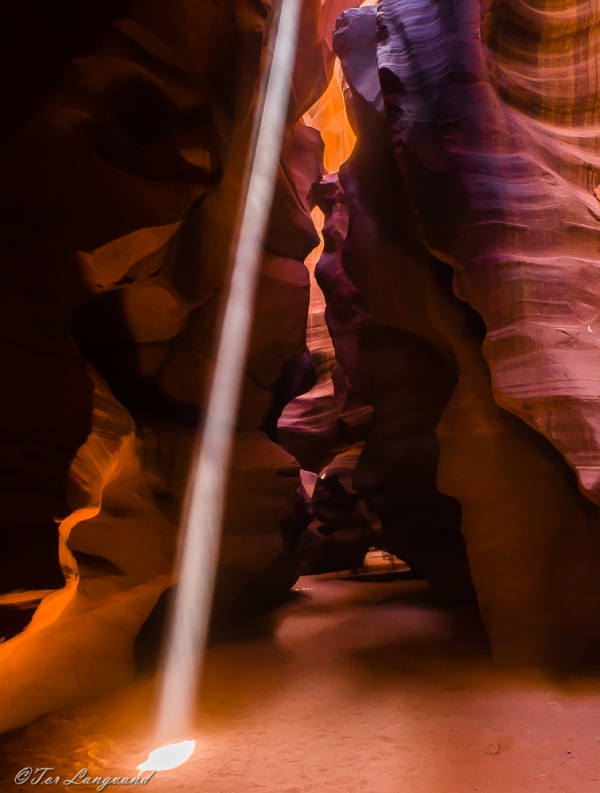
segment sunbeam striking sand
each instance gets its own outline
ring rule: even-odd
[[[299,0],[282,0],[277,24],[273,31],[274,43],[272,59],[265,66],[260,94],[264,99],[256,125],[256,141],[234,259],[231,283],[220,336],[215,369],[198,458],[191,475],[186,518],[180,555],[179,582],[166,649],[163,681],[160,697],[157,733],[160,740],[179,739],[190,732],[193,722],[193,715],[210,615],[224,506],[225,491],[244,366],[252,323],[254,299],[262,254],[262,245],[272,202],[290,91],[292,69],[295,57],[300,6]]]
[[[279,610],[279,624],[274,637],[211,647],[207,653],[194,754],[182,766],[157,772],[144,790],[166,793],[197,791],[204,793],[461,793],[535,793],[571,791],[598,793],[597,755],[600,690],[597,680],[587,679],[561,684],[540,674],[501,673],[492,669],[475,609],[442,610],[430,601],[424,581],[362,582],[324,578],[299,580],[302,595]],[[144,759],[152,732],[152,680],[146,678],[108,697],[42,718],[0,749],[0,792],[18,791],[13,779],[23,766],[53,766],[66,779],[86,767],[90,776],[127,775]],[[107,787],[112,792],[131,788]]]

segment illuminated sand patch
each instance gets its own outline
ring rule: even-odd
[[[158,748],[150,752],[148,759],[143,763],[137,766],[137,770],[144,771],[160,771],[173,769],[185,763],[194,753],[196,746],[196,740],[186,740],[178,743],[168,744]]]

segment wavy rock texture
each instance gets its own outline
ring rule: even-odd
[[[372,186],[378,155],[370,156],[359,146],[341,172],[342,189],[336,190],[325,226],[326,249],[315,270],[327,301],[326,319],[336,349],[336,357],[355,389],[372,409],[372,418],[364,432],[365,443],[356,461],[352,479],[355,488],[379,521],[381,530],[370,542],[404,559],[412,569],[427,578],[436,594],[450,601],[469,601],[472,597],[472,587],[460,528],[461,510],[456,500],[440,493],[435,486],[439,450],[434,430],[456,384],[456,373],[440,353],[420,335],[403,329],[401,320],[394,326],[380,322],[368,311],[359,291],[343,269],[372,272],[374,259],[389,266],[391,252],[375,224],[365,233],[369,220],[365,208],[365,175]]]
[[[95,373],[89,372],[94,385],[91,432],[72,462],[67,483],[68,502],[72,511],[60,524],[60,560],[67,579],[66,586],[45,596],[26,630],[0,646],[1,685],[0,690],[0,731],[17,728],[46,712],[86,697],[101,695],[134,677],[133,644],[135,636],[171,577],[173,549],[173,529],[156,504],[157,479],[142,468],[133,420]]]
[[[357,396],[349,386],[347,379],[336,361],[334,348],[324,318],[325,304],[322,292],[313,275],[322,250],[322,243],[305,260],[310,276],[310,302],[307,327],[307,348],[315,368],[316,381],[311,388],[291,401],[284,410],[278,423],[278,441],[300,461],[303,468],[318,474],[339,454],[358,439],[352,425],[364,421],[355,415]],[[348,121],[344,106],[341,73],[338,60],[332,78],[324,94],[303,117],[305,135],[316,136],[319,146],[319,169],[310,168],[311,178],[307,204],[317,228],[322,231],[324,216],[319,206],[319,196],[333,187],[328,177],[317,187],[323,176],[323,167],[330,172],[336,171],[340,164],[347,159],[356,140]]]
[[[32,94],[23,103],[5,95],[8,112],[0,157],[3,271],[3,368],[10,380],[1,421],[3,468],[13,470],[12,481],[3,478],[1,635],[15,636],[1,646],[3,730],[62,704],[121,683],[132,672],[134,638],[160,593],[167,587],[195,429],[202,416],[213,359],[215,334],[250,142],[257,79],[271,7],[239,0],[216,3],[145,1],[79,8],[77,3],[44,12],[47,25],[27,34],[27,12],[12,15],[17,45],[3,45],[1,55],[9,66],[20,58],[29,63],[21,87]],[[295,123],[326,86],[333,69],[332,23],[346,2],[306,2],[292,101],[268,233],[238,427],[216,597],[218,615],[230,614],[240,602],[262,608],[286,593],[298,574],[297,535],[288,528],[295,515],[299,467],[291,457],[267,438],[286,402],[308,386],[305,338],[310,283],[303,261],[319,240],[308,207],[308,189],[322,174],[320,141]],[[105,429],[134,468],[125,482],[116,476],[111,455],[99,454],[82,480],[79,460],[101,441]],[[102,376],[110,409],[96,427],[89,364]],[[22,708],[10,687],[20,663],[29,689]],[[66,671],[51,691],[45,689],[49,667],[39,654],[46,645],[51,665]],[[69,551],[57,552],[69,526]],[[108,431],[113,413],[124,419]],[[89,661],[80,686],[73,683]]]
[[[488,328],[483,350],[490,367],[495,400],[549,439],[575,470],[582,489],[593,501],[600,502],[599,455],[600,406],[598,402],[597,253],[600,236],[598,205],[593,193],[598,174],[595,159],[597,14],[587,3],[573,3],[559,8],[550,2],[534,8],[523,3],[491,3],[486,14],[482,39],[479,30],[479,8],[476,3],[384,2],[379,9],[378,67],[395,147],[418,218],[420,233],[430,251],[456,268],[455,291],[481,314]]]
[[[324,319],[325,304],[322,294],[313,277],[310,284],[310,305],[306,335],[306,343],[316,375],[316,382],[311,389],[295,397],[284,409],[278,423],[277,438],[281,445],[298,459],[303,469],[318,473],[338,454],[347,448],[348,442],[340,430],[340,423],[348,394],[348,382],[342,370],[337,364],[334,350]]]
[[[570,316],[582,283],[579,265],[573,261],[573,247],[594,231],[589,211],[567,183],[541,163],[539,150],[528,133],[530,122],[503,102],[490,64],[495,61],[478,37],[479,22],[474,4],[381,2],[376,13],[368,8],[343,14],[334,39],[350,86],[349,107],[359,138],[345,185],[347,204],[362,204],[360,227],[354,222],[342,262],[370,313],[379,321],[414,333],[438,351],[459,379],[435,430],[439,441],[438,488],[458,500],[462,509],[462,528],[480,608],[496,659],[508,663],[597,663],[600,651],[597,628],[600,600],[594,572],[600,560],[598,508],[579,492],[565,460],[542,435],[526,425],[530,421],[560,448],[568,442],[576,453],[582,448],[580,419],[568,418],[596,408],[592,402],[574,403],[580,381],[573,370],[545,364],[558,361],[547,321],[550,315]],[[519,400],[505,401],[501,387],[508,382],[522,390]],[[441,261],[452,263],[454,292],[480,314],[452,294],[448,268]],[[539,385],[562,389],[561,399],[552,398]],[[490,31],[497,6],[491,5],[486,24]],[[541,404],[543,421],[532,420]],[[539,340],[534,348],[524,333]]]
[[[218,176],[219,164],[215,159],[210,107],[211,80],[224,69],[224,59],[217,59],[205,73],[187,59],[182,46],[176,60],[166,41],[157,52],[159,41],[151,31],[160,26],[156,13],[146,29],[135,15],[111,27],[108,8],[98,37],[86,38],[86,12],[65,8],[48,13],[70,44],[41,101],[23,108],[13,129],[5,136],[0,154],[2,218],[3,327],[4,369],[10,377],[11,389],[4,389],[3,448],[13,472],[13,485],[3,479],[2,542],[7,544],[6,573],[2,578],[5,589],[49,589],[64,583],[58,564],[58,523],[70,512],[64,496],[64,481],[72,459],[90,431],[92,386],[68,327],[83,309],[90,316],[96,309],[89,304],[123,278],[131,283],[157,272],[157,252],[168,247],[168,240],[196,201],[210,190]],[[219,34],[227,40],[231,24],[225,11],[194,25],[185,13],[180,21],[200,39]],[[171,333],[181,316],[168,291],[153,284],[151,302],[158,303]],[[127,321],[114,308],[104,331],[113,341]],[[36,53],[40,73],[55,44],[48,41]],[[156,328],[138,327],[133,335],[154,339]],[[128,313],[140,299],[134,288],[125,301]],[[41,39],[54,36],[55,25],[35,31]],[[1,632],[9,636],[18,626],[6,626]],[[121,368],[131,368],[131,355]],[[160,35],[169,37],[166,26]]]
[[[343,13],[333,37],[333,20],[353,2],[306,0],[286,132],[265,248],[239,415],[214,613],[224,620],[278,601],[296,579],[303,551],[333,569],[357,559],[374,538],[407,560],[447,597],[468,599],[473,584],[496,658],[510,663],[598,662],[600,530],[598,255],[600,212],[596,65],[599,17],[594,4],[490,0],[393,0]],[[271,6],[243,0],[210,3],[140,0],[93,3],[23,1],[12,15],[0,48],[2,319],[0,353],[5,381],[0,404],[0,630],[1,730],[14,727],[76,698],[101,693],[133,674],[133,641],[161,592],[172,583],[172,560],[197,425],[202,421],[252,129],[255,93]],[[327,102],[315,105],[328,84],[345,98],[354,134]],[[325,151],[326,167],[334,171],[357,134],[356,149],[338,179],[323,172],[323,141],[337,135],[341,149]],[[320,253],[316,203],[325,213],[324,252],[316,269],[328,306],[312,275]],[[334,48],[343,64],[344,86],[334,59]]]
[[[324,468],[316,479],[310,497],[310,508],[313,519],[307,527],[307,535],[309,539],[304,548],[308,571],[312,574],[328,573],[334,571],[358,570],[362,567],[367,553],[371,547],[381,547],[381,535],[379,521],[367,508],[363,495],[355,489],[355,472],[357,463],[364,446],[363,441],[352,445],[338,455]]]

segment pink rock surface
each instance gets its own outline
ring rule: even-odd
[[[377,62],[391,134],[424,244],[439,258],[455,267],[454,291],[480,313],[488,329],[482,352],[489,363],[495,400],[550,440],[575,470],[583,492],[598,504],[600,500],[600,407],[597,397],[600,386],[597,283],[598,205],[592,189],[596,186],[593,126],[582,132],[582,124],[595,124],[595,93],[581,76],[589,71],[595,55],[596,28],[585,4],[573,3],[560,12],[519,3],[490,3],[480,34],[480,5],[475,2],[440,5],[421,0],[385,0],[379,5]]]
[[[381,323],[411,331],[435,348],[458,374],[458,382],[435,430],[439,442],[438,489],[461,502],[461,524],[479,604],[496,660],[505,663],[596,664],[599,654],[596,627],[600,614],[600,599],[594,571],[600,562],[599,509],[577,490],[576,481],[565,460],[543,435],[498,405],[498,388],[480,349],[487,329],[463,298],[484,315],[490,339],[489,306],[510,324],[529,269],[511,270],[511,279],[496,288],[505,271],[498,257],[485,268],[469,270],[471,252],[494,257],[498,239],[541,242],[536,224],[526,236],[527,221],[510,232],[494,214],[499,206],[511,214],[513,224],[528,217],[533,205],[500,191],[518,157],[494,160],[493,140],[468,126],[480,119],[492,90],[483,79],[457,66],[480,46],[474,25],[465,23],[463,5],[450,20],[450,6],[430,8],[432,17],[411,4],[379,5],[377,43],[374,10],[348,11],[339,23],[339,49],[351,87],[351,106],[359,137],[351,170],[358,182],[346,184],[346,202],[363,202],[361,220],[351,224],[353,237],[345,252],[343,265],[372,315]],[[558,213],[536,217],[539,224],[555,222],[558,230],[547,238],[552,241],[565,232],[572,207],[567,206],[564,222]],[[493,174],[504,204],[492,197],[493,179],[472,174],[489,163],[489,157],[499,167]],[[404,85],[386,69],[401,62],[412,76]],[[491,104],[493,111],[515,120],[517,116],[496,97]],[[447,23],[439,50],[430,50],[441,19]],[[378,69],[386,105],[383,117],[373,74]],[[454,266],[454,295],[447,267],[432,255],[432,251]],[[526,175],[535,158],[530,150],[521,153]],[[477,280],[487,278],[485,294],[470,289]],[[472,91],[482,90],[480,101],[465,102]],[[535,383],[545,374],[536,369],[526,375]],[[528,183],[530,190],[543,189],[548,180]],[[478,198],[479,217],[465,197]],[[470,160],[464,152],[465,140],[474,148]],[[423,72],[415,71],[416,55],[422,58]],[[464,102],[450,113],[451,98]],[[412,30],[416,38],[412,48],[405,45]],[[344,50],[344,41],[354,37],[353,49]],[[386,22],[385,13],[394,15],[395,27]],[[517,343],[504,350],[520,355]],[[453,68],[441,69],[449,56]],[[515,147],[523,142],[515,130]],[[462,129],[471,129],[471,138],[462,135]],[[446,257],[444,245],[455,253]],[[508,145],[506,136],[495,141]]]

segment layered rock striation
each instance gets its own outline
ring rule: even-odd
[[[374,318],[417,335],[440,355],[456,379],[446,391],[436,429],[439,446],[437,487],[462,505],[462,527],[479,605],[497,660],[539,663],[598,660],[597,624],[600,599],[594,576],[600,550],[595,488],[596,342],[592,325],[577,318],[594,314],[595,199],[552,161],[558,130],[550,131],[549,97],[570,92],[576,106],[577,80],[558,89],[549,63],[574,57],[568,34],[557,47],[559,19],[575,19],[576,11],[536,12],[519,5],[530,26],[519,26],[504,4],[488,5],[482,28],[478,4],[383,2],[377,8],[348,11],[339,19],[335,40],[349,86],[349,109],[359,135],[356,152],[342,178],[349,206],[358,194],[366,211],[360,229],[353,223],[341,262]],[[522,73],[545,99],[524,110]],[[532,52],[546,42],[550,53],[534,63]],[[577,19],[584,30],[592,18],[582,12]],[[423,393],[443,390],[432,380]],[[541,25],[555,13],[556,25]],[[373,254],[372,239],[383,239]],[[569,466],[577,473],[581,493]]]
[[[305,0],[284,143],[266,240],[236,433],[215,601],[215,622],[228,623],[283,599],[304,565],[317,572],[358,566],[372,544],[404,558],[446,601],[478,602],[496,660],[511,663],[596,665],[600,659],[598,566],[600,562],[599,335],[597,297],[600,202],[596,68],[599,16],[593,4],[489,0],[382,0],[377,7],[349,8],[348,0]],[[169,4],[161,0],[45,4],[32,0],[15,7],[2,43],[0,172],[3,288],[0,354],[4,375],[0,406],[0,609],[1,730],[14,727],[80,696],[101,693],[133,675],[133,642],[161,594],[173,584],[173,559],[198,428],[202,424],[256,110],[256,87],[273,9],[247,0]],[[357,138],[355,148],[337,176],[333,171]],[[341,143],[335,153],[328,142],[334,127]]]
[[[3,280],[2,362],[7,378],[0,432],[2,455],[0,609],[5,730],[78,697],[102,692],[133,674],[133,640],[160,594],[173,582],[173,558],[197,427],[202,421],[252,133],[257,83],[272,7],[235,0],[217,4],[151,1],[86,6],[70,2],[42,12],[50,20],[45,37],[36,3],[28,4],[35,36],[26,38],[27,12],[11,17],[17,36],[28,40],[22,59],[33,61],[20,86],[29,99],[12,103],[0,154]],[[307,199],[311,183],[321,178],[322,143],[298,121],[323,91],[335,65],[330,34],[344,2],[305,2],[297,67],[257,297],[257,308],[238,419],[214,612],[224,620],[241,607],[263,607],[284,595],[298,576],[297,532],[289,528],[295,517],[299,464],[269,438],[285,403],[311,384],[305,341],[310,282],[303,261],[318,242]],[[98,649],[105,617],[115,630],[101,654]],[[51,697],[43,694],[49,674],[59,672]],[[7,63],[20,55],[12,41],[3,51]],[[17,706],[25,685],[27,706]]]

